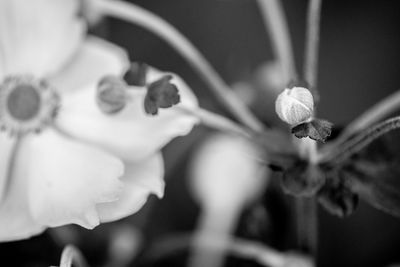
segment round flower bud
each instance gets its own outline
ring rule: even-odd
[[[294,87],[290,89],[286,89],[280,94],[278,96],[275,103],[275,109],[280,119],[286,122],[291,125],[296,125],[304,122],[309,120],[312,116],[314,103],[312,94],[307,88],[301,87]]]

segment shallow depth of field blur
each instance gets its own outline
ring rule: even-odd
[[[194,231],[199,208],[188,192],[187,169],[191,154],[211,131],[199,125],[189,136],[176,139],[164,149],[166,165],[166,195],[160,200],[153,196],[140,212],[120,221],[102,225],[91,231],[74,226],[68,226],[27,240],[0,244],[0,266],[42,266],[57,265],[62,248],[67,243],[76,244],[84,254],[91,266],[119,266],[117,260],[126,260],[127,266],[185,266],[188,250],[180,249],[160,257],[151,257],[151,247],[165,238]],[[377,101],[400,88],[400,5],[398,1],[339,0],[323,2],[322,13],[319,77],[319,88],[321,99],[318,110],[321,117],[329,119],[338,127],[343,126]],[[133,2],[154,12],[173,24],[193,42],[229,84],[250,80],[257,67],[272,59],[271,46],[255,2],[250,0],[142,0]],[[400,220],[370,207],[361,201],[357,210],[350,217],[342,219],[332,216],[319,207],[320,230],[319,237],[318,266],[344,266],[383,267],[400,261]],[[199,99],[202,106],[215,111],[224,112],[216,102],[207,87],[180,56],[164,42],[145,30],[119,21],[109,19],[101,22],[93,32],[127,49],[132,61],[142,61],[159,68],[177,73],[189,83]],[[287,251],[295,248],[292,197],[284,195],[277,185],[271,185],[261,204],[247,209],[242,215],[236,234],[246,238],[259,240],[279,250]],[[301,62],[303,53],[305,16],[307,0],[284,0],[283,3],[287,16],[297,62]],[[260,266],[256,263],[231,257],[226,261],[227,266]],[[142,241],[139,245],[135,243],[135,239]]]

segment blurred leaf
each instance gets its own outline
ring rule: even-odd
[[[376,208],[389,213],[400,218],[400,136],[399,131],[392,131],[376,140],[358,153],[339,166],[334,166],[339,176],[343,176],[343,186],[355,193],[360,195],[361,198]],[[332,183],[327,183],[324,188],[325,191]]]
[[[301,196],[310,197],[316,194],[317,191],[324,185],[325,181],[325,174],[318,165],[312,164],[302,160],[299,160],[290,168],[284,171],[282,179],[282,185],[285,192],[297,196]]]
[[[349,216],[356,208],[358,204],[358,195],[352,192],[348,186],[347,187],[345,181],[346,179],[342,176],[338,175],[344,172],[335,171],[328,174],[331,176],[327,178],[326,183],[324,187],[318,192],[318,200],[320,204],[330,212],[335,215],[342,217]]]

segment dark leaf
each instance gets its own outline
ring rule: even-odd
[[[321,142],[325,142],[328,137],[330,136],[332,129],[332,123],[329,122],[325,120],[317,119],[313,119],[312,121],[303,123],[296,126],[292,128],[292,132],[296,137],[301,138],[309,137],[314,140]]]
[[[361,160],[354,163],[353,168],[350,172],[351,174],[351,186],[353,191],[358,193],[363,199],[374,207],[396,216],[400,217],[400,162],[393,162],[389,161],[385,162],[374,162]]]
[[[309,133],[310,124],[311,123],[307,122],[298,125],[292,128],[291,132],[298,138],[304,138],[308,137]]]
[[[170,83],[172,76],[170,75],[166,75],[154,82],[149,85],[147,94],[146,94],[144,102],[144,107],[147,114],[155,115],[158,114],[158,108],[168,108],[179,103],[180,101],[180,96],[177,88],[174,84]]]
[[[400,136],[399,131],[393,131],[381,137],[373,142],[357,154],[350,158],[343,164],[336,167],[345,178],[348,185],[352,192],[359,194],[361,198],[375,207],[396,216],[400,217]]]
[[[327,180],[325,185],[321,189],[318,193],[318,200],[321,205],[331,213],[340,217],[349,216],[356,208],[358,204],[358,195],[352,192],[350,188],[346,182],[346,177],[340,176],[341,172],[333,171],[328,174]]]
[[[135,86],[145,86],[146,84],[146,77],[148,68],[148,64],[137,62],[133,62],[130,67],[124,75],[123,78],[126,82],[128,85]]]

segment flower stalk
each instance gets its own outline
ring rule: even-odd
[[[288,27],[282,7],[280,1],[276,0],[257,0],[263,20],[266,28],[271,38],[273,51],[275,55],[280,63],[284,77],[284,82],[289,83],[293,79],[297,79],[297,74],[295,62]]]
[[[81,252],[76,247],[72,245],[67,245],[64,249],[62,253],[59,267],[73,267],[71,266],[80,267],[89,267]]]
[[[251,260],[263,266],[279,267],[288,266],[295,261],[300,266],[314,267],[314,265],[309,258],[303,255],[299,255],[288,253],[283,253],[275,250],[261,243],[236,237],[232,237],[229,241],[228,245],[224,242],[221,241],[218,235],[209,235],[197,244],[207,250],[219,251],[223,250],[228,252],[232,255],[236,257]],[[145,257],[154,261],[166,257],[171,254],[181,250],[187,249],[194,237],[184,234],[180,235],[176,235],[158,240],[156,241],[147,256]]]
[[[310,0],[309,3],[307,13],[306,39],[305,52],[305,58],[303,72],[303,77],[310,86],[314,92],[317,92],[317,77],[319,46],[319,30],[321,6],[322,0]],[[308,199],[304,198],[297,201],[296,206],[298,222],[298,241],[301,248],[309,252],[314,255],[314,261],[317,255],[318,237],[318,220],[317,209],[318,207],[314,198]],[[315,164],[317,157],[317,145],[315,141],[305,142],[303,141],[301,145],[310,160],[310,164]]]
[[[384,121],[367,129],[358,135],[344,143],[339,147],[335,150],[332,150],[327,153],[320,156],[319,161],[322,163],[339,164],[343,162],[351,156],[361,150],[375,140],[385,134],[393,130],[400,128],[400,116],[397,116]]]
[[[183,112],[194,116],[200,119],[201,123],[211,128],[238,135],[246,138],[251,139],[253,135],[251,131],[247,129],[233,121],[223,116],[201,108],[192,109],[182,106],[174,107]]]
[[[312,86],[312,90],[317,88],[318,64],[319,44],[319,40],[321,8],[322,0],[310,0],[309,2],[307,23],[306,32],[305,57],[303,70],[305,80]]]
[[[400,108],[400,91],[396,91],[396,92],[386,97],[374,105],[366,111],[353,121],[345,128],[337,139],[331,143],[325,146],[319,153],[319,160],[322,160],[326,155],[331,153],[345,142],[351,137],[357,133],[367,128],[388,116]]]

